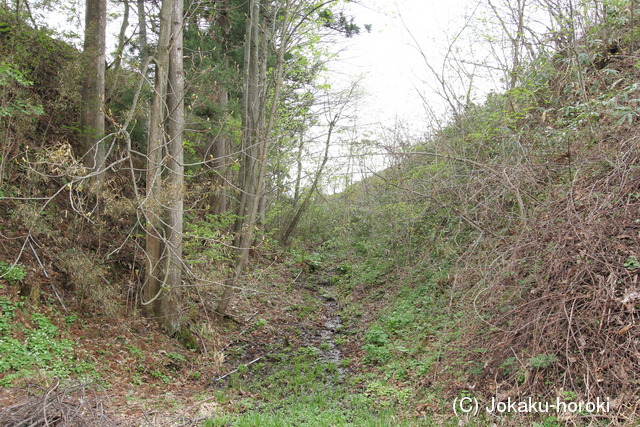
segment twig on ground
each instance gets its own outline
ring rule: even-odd
[[[238,367],[230,372],[216,379],[216,381],[220,381],[225,378],[229,376],[238,371]],[[258,361],[262,359],[262,356],[253,360],[247,364],[245,365],[248,366],[249,366]]]

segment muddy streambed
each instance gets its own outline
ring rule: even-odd
[[[331,378],[330,382],[341,381],[346,377],[348,370],[344,365],[345,356],[341,350],[342,345],[345,340],[342,321],[339,315],[340,307],[338,302],[334,296],[330,281],[314,276],[298,281],[298,285],[311,292],[312,296],[323,304],[317,307],[317,317],[311,315],[306,322],[295,321],[290,323],[272,323],[270,328],[262,328],[255,325],[248,325],[233,342],[224,347],[226,366],[214,382],[218,387],[226,383],[230,376],[238,371],[242,365],[249,366],[259,362],[266,364],[267,368],[258,374],[267,375],[271,367],[279,369],[275,366],[270,366],[269,362],[279,360],[278,353],[286,349],[313,348],[320,362],[333,365]]]
[[[345,368],[341,366],[342,356],[339,346],[335,342],[336,335],[343,327],[338,311],[339,306],[337,301],[333,297],[324,295],[322,297],[326,313],[326,319],[322,328],[318,329],[317,333],[320,342],[318,347],[321,351],[320,358],[324,363],[332,363],[337,367],[338,379],[342,380],[346,372]]]

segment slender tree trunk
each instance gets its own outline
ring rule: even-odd
[[[298,149],[296,156],[296,165],[297,169],[296,176],[294,192],[293,206],[295,207],[298,203],[300,198],[301,183],[302,173],[302,157],[304,146],[304,131],[300,130]]]
[[[164,129],[165,105],[165,98],[167,89],[172,8],[172,0],[163,0],[160,17],[160,30],[157,51],[155,57],[155,83],[153,100],[151,105],[148,146],[147,151],[146,185],[147,191],[144,210],[147,223],[146,248],[147,263],[146,270],[146,278],[143,290],[143,302],[148,312],[154,315],[159,314],[159,306],[158,299],[165,280],[165,275],[161,267],[161,260],[163,253],[164,228],[162,222],[162,184],[161,180],[163,149],[165,137]]]
[[[149,75],[150,52],[147,39],[147,28],[146,17],[145,0],[137,0],[138,26],[138,52],[140,64],[139,68],[140,72],[145,78]],[[144,129],[150,129],[150,114],[144,114],[140,121]],[[141,97],[139,102],[144,111],[148,111],[150,102],[147,97]]]
[[[242,133],[242,157],[240,177],[241,183],[240,187],[241,191],[237,212],[238,217],[234,226],[235,237],[234,242],[235,251],[234,262],[234,273],[226,280],[224,292],[216,310],[221,315],[225,314],[235,290],[237,278],[242,275],[248,262],[249,251],[253,236],[253,228],[255,224],[258,196],[258,187],[257,182],[259,175],[257,163],[259,157],[260,131],[258,124],[260,120],[259,81],[259,42],[260,0],[250,0],[249,7],[249,16],[245,40],[243,98]]]
[[[346,106],[351,102],[355,95],[358,87],[358,83],[354,81],[348,91],[338,97],[338,110],[334,113],[329,115],[328,120],[328,128],[323,159],[314,177],[311,187],[305,196],[303,201],[297,205],[297,210],[295,204],[292,211],[295,211],[290,222],[281,234],[280,241],[281,245],[287,245],[291,236],[297,225],[300,219],[308,207],[314,194],[317,190],[321,177],[329,157],[329,150],[334,129],[341,117]]]
[[[129,24],[129,17],[130,9],[129,0],[123,0],[124,8],[123,19],[118,38],[118,44],[116,50],[112,71],[114,78],[106,91],[105,100],[111,100],[113,93],[119,86],[120,77],[119,72],[121,69],[122,57],[124,50],[126,39],[126,30]]]
[[[128,0],[123,0],[124,7],[123,18],[118,38],[118,44],[116,50],[113,68],[115,72],[119,71],[121,67],[122,57],[126,41],[126,31],[128,27],[129,23],[130,5]]]
[[[287,245],[291,236],[303,214],[307,209],[315,192],[316,192],[321,176],[329,156],[329,151],[332,134],[338,119],[340,115],[336,115],[333,120],[329,123],[329,127],[326,141],[324,154],[322,162],[316,173],[311,187],[309,191],[302,202],[298,207],[287,227],[283,233],[280,242],[283,246]]]
[[[258,129],[258,156],[259,160],[258,165],[258,178],[256,194],[258,198],[255,227],[255,237],[253,241],[254,246],[265,237],[263,228],[264,224],[266,204],[266,196],[265,192],[266,186],[264,174],[266,167],[268,133],[266,131],[265,114],[267,98],[267,67],[268,35],[266,29],[270,25],[263,16],[260,28],[260,44],[258,61],[260,65],[258,81],[258,89],[259,87],[258,99],[259,117],[257,125]]]
[[[98,182],[102,180],[106,159],[106,148],[103,139],[105,130],[104,117],[105,83],[105,66],[106,56],[105,51],[106,29],[106,0],[86,0],[84,51],[84,77],[81,93],[81,113],[80,118],[81,136],[85,155],[84,160],[85,166],[93,173],[97,173],[94,179]]]
[[[234,229],[236,236],[234,240],[235,251],[234,264],[234,274],[226,280],[224,292],[216,310],[221,316],[225,313],[233,295],[237,280],[243,273],[247,266],[257,218],[260,199],[265,188],[266,160],[269,148],[268,138],[275,124],[283,77],[284,55],[289,43],[288,37],[290,13],[292,2],[287,0],[282,15],[282,20],[280,24],[279,47],[273,79],[273,90],[268,118],[265,120],[266,101],[270,94],[267,89],[266,68],[266,28],[260,12],[260,0],[250,0],[249,8],[250,14],[248,22],[245,43],[242,128],[242,155],[240,185],[241,193],[237,213],[238,217]]]
[[[145,0],[137,0],[138,22],[138,32],[139,56],[141,67],[143,66],[149,54],[149,51],[147,37]]]
[[[185,125],[184,106],[183,28],[183,0],[173,0],[172,35],[169,69],[169,88],[167,96],[167,106],[169,111],[168,122],[168,141],[166,191],[168,196],[167,237],[165,244],[167,248],[166,282],[160,302],[160,319],[171,336],[181,329],[180,297],[182,292],[183,214],[184,176],[183,134]]]
[[[205,155],[205,162],[211,162],[212,173],[211,174],[211,191],[209,199],[209,203],[211,207],[211,212],[215,215],[221,215],[227,211],[227,183],[229,180],[229,169],[227,165],[230,148],[229,138],[223,130],[210,144]],[[228,104],[228,91],[219,88],[220,92],[218,97],[222,111],[226,111]],[[222,129],[223,122],[220,123]]]
[[[347,190],[352,183],[354,165],[353,167],[354,148],[354,144],[353,142],[348,145],[348,150],[347,164],[345,176],[344,186],[344,190]]]

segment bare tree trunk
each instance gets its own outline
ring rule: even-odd
[[[302,157],[304,146],[304,131],[301,128],[299,138],[298,150],[296,154],[296,166],[297,168],[295,185],[294,192],[293,205],[294,207],[298,204],[300,196],[301,185],[302,171]]]
[[[102,180],[106,159],[106,149],[103,140],[105,130],[104,113],[105,87],[105,67],[106,55],[105,50],[106,28],[106,0],[86,0],[84,51],[84,69],[85,77],[82,84],[81,97],[81,112],[80,119],[81,135],[85,157],[85,166],[93,173],[97,173],[94,179],[98,182]]]
[[[128,28],[130,7],[129,0],[123,0],[124,6],[123,20],[118,38],[118,44],[116,49],[114,62],[113,64],[112,71],[114,78],[106,92],[106,100],[111,99],[113,92],[119,85],[120,78],[119,73],[121,68],[122,56],[123,55],[126,38],[126,29]]]
[[[162,203],[160,199],[162,186],[161,178],[163,151],[165,135],[163,127],[165,114],[165,98],[167,89],[172,8],[172,0],[163,0],[160,17],[160,30],[157,51],[155,57],[155,80],[154,95],[151,107],[147,156],[146,184],[147,192],[144,207],[144,211],[147,223],[146,246],[147,265],[145,282],[143,290],[143,303],[149,313],[157,315],[159,311],[159,305],[158,300],[165,278],[161,268],[161,260],[163,253],[164,228],[162,222]]]
[[[149,54],[149,50],[147,38],[146,9],[145,11],[145,0],[137,0],[138,24],[138,36],[139,52],[139,56],[141,67],[143,66]]]
[[[253,246],[256,247],[264,240],[265,236],[264,232],[264,228],[266,217],[266,203],[267,201],[265,189],[266,182],[264,180],[260,180],[259,197],[257,210],[257,214],[255,230],[255,236]]]
[[[283,246],[287,245],[291,236],[303,214],[307,209],[315,192],[316,192],[321,176],[329,156],[329,151],[332,134],[340,115],[339,113],[330,121],[327,137],[325,144],[325,149],[322,163],[316,172],[312,185],[301,204],[298,207],[287,227],[283,233],[280,242]]]
[[[267,89],[266,68],[266,28],[260,12],[260,0],[250,0],[250,10],[245,44],[243,102],[241,183],[240,188],[241,194],[237,213],[238,217],[234,229],[236,236],[234,243],[236,253],[234,259],[234,274],[226,280],[224,292],[216,310],[221,316],[225,313],[235,291],[237,278],[241,276],[247,266],[257,218],[260,199],[265,188],[266,160],[269,148],[268,139],[275,123],[282,84],[284,64],[284,54],[289,44],[288,31],[292,0],[287,0],[283,10],[280,25],[279,44],[271,97],[271,106],[267,120],[265,120],[266,101],[270,94]]]
[[[261,34],[259,54],[258,60],[260,67],[258,82],[258,87],[260,92],[258,95],[259,100],[258,107],[260,112],[259,121],[257,124],[259,131],[259,144],[258,149],[259,165],[259,172],[256,195],[258,196],[255,228],[255,237],[252,244],[256,246],[258,242],[263,240],[264,236],[263,232],[266,204],[265,194],[266,184],[265,180],[266,162],[268,146],[268,134],[266,131],[265,114],[267,98],[267,65],[268,37],[266,29],[269,25],[265,17],[261,23]]]
[[[182,292],[183,214],[184,182],[184,169],[183,136],[185,124],[184,107],[184,90],[183,41],[183,0],[174,0],[173,5],[172,34],[169,69],[169,88],[167,96],[167,106],[169,111],[168,122],[168,135],[169,139],[167,154],[168,160],[167,164],[168,174],[166,180],[168,201],[167,230],[166,250],[167,254],[166,277],[165,288],[160,299],[160,317],[168,332],[172,335],[178,332],[181,327],[180,297]]]
[[[329,150],[334,129],[340,119],[343,115],[344,110],[354,98],[357,94],[358,82],[355,80],[347,91],[339,95],[337,99],[337,111],[334,112],[328,111],[328,129],[323,158],[321,163],[315,174],[311,187],[305,196],[303,201],[297,205],[297,210],[295,204],[292,210],[294,213],[289,223],[281,235],[280,242],[283,245],[287,245],[291,236],[303,214],[307,209],[315,192],[316,192],[325,166],[329,157]]]

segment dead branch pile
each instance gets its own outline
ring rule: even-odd
[[[159,427],[194,427],[201,424],[207,417],[199,413],[193,416],[188,415],[202,409],[214,397],[200,401],[186,408],[181,414],[171,414],[155,411],[147,411],[130,419],[126,419],[114,415],[108,408],[112,406],[109,399],[100,386],[92,383],[74,383],[66,385],[57,380],[53,385],[45,387],[39,385],[31,384],[18,391],[20,395],[15,404],[6,408],[0,409],[0,426],[5,427],[113,427],[117,426],[126,427],[132,426]]]
[[[500,397],[531,396],[557,397],[570,396],[583,400],[610,399],[611,411],[607,418],[624,423],[637,417],[640,407],[637,397],[637,385],[640,379],[640,242],[640,138],[631,138],[621,145],[612,160],[600,159],[573,165],[572,182],[557,186],[532,216],[528,229],[500,248],[498,267],[484,273],[475,299],[476,309],[488,325],[488,331],[477,338],[474,345],[488,348],[489,360],[482,360],[485,368],[482,376],[492,385],[485,390],[487,394]],[[588,171],[599,162],[598,172]]]
[[[0,410],[0,425],[7,427],[39,427],[43,426],[70,427],[98,427],[123,425],[122,423],[106,412],[104,405],[106,398],[94,384],[80,383],[64,385],[58,381],[51,386],[45,388],[37,385],[29,385],[27,389],[22,390],[23,394],[19,402],[9,407]]]

